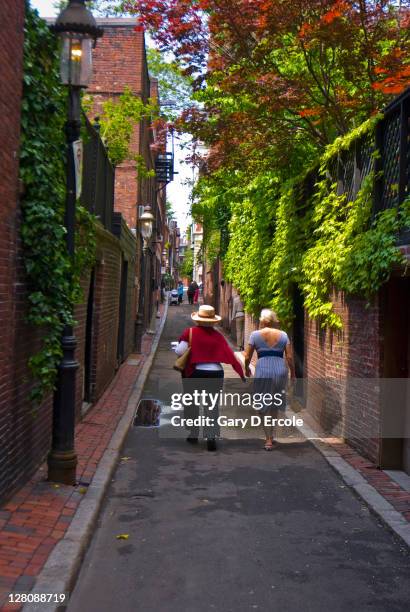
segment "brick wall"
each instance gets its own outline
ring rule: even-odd
[[[104,28],[104,36],[100,39],[93,53],[94,68],[93,75],[93,80],[88,90],[94,97],[95,106],[92,113],[97,114],[101,109],[101,104],[106,100],[120,95],[127,87],[135,94],[147,100],[149,96],[149,87],[145,53],[144,32],[135,30],[137,19],[101,19],[97,22]],[[130,228],[135,228],[137,220],[137,205],[142,202],[141,185],[143,181],[138,180],[134,161],[125,161],[116,168],[115,197],[115,210],[121,213]],[[136,125],[131,142],[131,150],[137,154],[141,154],[141,136],[147,128],[141,125]]]
[[[27,363],[30,356],[39,349],[41,340],[39,331],[28,327],[25,321],[27,309],[27,292],[19,231],[21,215],[18,175],[19,168],[20,112],[22,89],[24,15],[24,0],[0,5],[0,56],[3,60],[0,75],[0,106],[2,145],[0,149],[0,326],[0,499],[11,494],[18,485],[30,476],[49,448],[51,428],[51,400],[47,400],[36,411],[27,399],[32,386]]]
[[[130,355],[134,348],[135,323],[137,311],[137,303],[136,277],[139,272],[137,269],[137,249],[136,238],[130,230],[122,217],[118,213],[114,213],[114,217],[116,221],[115,235],[119,238],[121,247],[123,260],[127,262],[127,283],[126,296],[125,319],[124,342],[124,356]]]
[[[378,378],[381,374],[381,341],[379,295],[370,306],[362,298],[333,293],[332,300],[335,311],[343,320],[343,331],[336,333],[320,329],[317,323],[305,316],[305,361],[304,366],[306,406],[325,431],[332,431],[346,435],[346,439],[361,452],[373,460],[377,462],[379,450],[379,442],[377,438],[363,436],[364,426],[370,432],[377,432],[379,428],[380,411],[378,394],[363,380],[363,385],[358,388],[357,379],[367,379]]]
[[[14,3],[12,7],[0,5],[0,55],[2,59],[2,69],[0,73],[0,107],[2,142],[0,150],[0,312],[2,324],[0,328],[0,440],[3,447],[9,435],[9,423],[11,406],[13,401],[13,390],[11,382],[13,373],[14,319],[14,290],[16,278],[16,211],[18,207],[18,160],[22,82],[22,57],[24,1]],[[4,474],[6,457],[3,453],[0,457],[0,474]]]

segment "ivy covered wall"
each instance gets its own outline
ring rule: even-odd
[[[23,221],[21,229],[29,294],[28,322],[42,329],[42,348],[29,359],[32,374],[36,382],[32,392],[32,399],[38,403],[54,386],[57,365],[61,357],[61,335],[64,324],[72,321],[73,306],[83,298],[80,283],[81,275],[93,264],[95,247],[94,227],[91,216],[79,205],[77,215],[77,249],[75,261],[71,262],[67,254],[64,223],[66,150],[64,125],[66,117],[67,89],[60,84],[59,71],[59,46],[55,36],[51,33],[46,23],[26,1],[26,14],[24,52],[24,82],[21,124],[20,176],[24,190],[22,201]]]
[[[271,306],[278,314],[284,326],[289,328],[293,318],[293,290],[295,285],[300,287],[307,313],[323,327],[340,329],[343,322],[332,306],[331,294],[334,289],[353,295],[360,295],[369,300],[388,278],[393,266],[403,261],[403,257],[396,245],[397,232],[410,225],[410,200],[406,199],[399,207],[392,207],[373,215],[373,191],[377,173],[375,161],[381,153],[376,150],[368,153],[369,165],[354,199],[338,191],[337,159],[355,146],[359,147],[369,138],[374,141],[375,126],[383,119],[380,115],[371,119],[346,136],[339,138],[328,147],[315,168],[309,170],[305,176],[283,182],[275,169],[250,176],[245,172],[226,172],[222,170],[200,178],[192,214],[204,223],[206,237],[216,228],[222,233],[229,233],[227,252],[222,252],[226,279],[238,289],[249,313],[256,314],[261,307]]]

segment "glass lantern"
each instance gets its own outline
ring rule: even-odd
[[[140,227],[142,236],[145,241],[147,241],[152,237],[154,217],[150,211],[151,211],[150,207],[146,207],[145,211],[141,216],[139,220]]]
[[[62,84],[77,87],[87,87],[91,81],[92,77],[92,54],[93,40],[87,36],[74,35],[70,33],[64,33],[62,36],[62,48],[60,68]]]

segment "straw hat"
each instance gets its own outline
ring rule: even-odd
[[[194,312],[191,316],[192,320],[196,322],[199,325],[203,325],[203,326],[216,324],[220,322],[222,318],[221,316],[215,314],[215,310],[214,307],[207,305],[201,305],[198,312]]]

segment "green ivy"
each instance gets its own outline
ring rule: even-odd
[[[74,324],[73,313],[74,304],[82,299],[80,280],[86,269],[93,265],[95,250],[95,233],[93,219],[85,209],[78,205],[75,262],[68,257],[65,241],[66,232],[64,227],[66,150],[64,125],[66,113],[66,90],[59,83],[59,51],[57,42],[46,24],[26,2],[26,12],[24,53],[24,83],[21,124],[20,178],[24,186],[24,195],[22,199],[22,223],[21,230],[28,287],[28,322],[42,329],[42,349],[28,360],[35,382],[32,393],[33,402],[39,404],[44,396],[54,388],[58,364],[61,358],[61,334],[65,324]]]
[[[329,165],[340,152],[348,150],[355,141],[373,133],[381,115],[377,115],[329,146],[320,160],[319,177],[308,202],[303,201],[303,183],[305,176],[281,185],[279,178],[272,172],[263,172],[251,178],[244,173],[232,173],[221,171],[201,178],[197,193],[200,199],[193,209],[194,216],[204,223],[204,231],[216,221],[222,207],[229,216],[229,245],[224,258],[225,276],[240,292],[248,312],[255,314],[260,307],[270,305],[277,313],[285,328],[289,328],[293,318],[293,298],[295,286],[299,286],[304,298],[304,305],[310,317],[316,319],[321,326],[340,330],[342,323],[340,317],[334,312],[331,296],[333,289],[363,296],[369,301],[389,276],[394,265],[403,263],[403,257],[396,245],[397,234],[402,228],[410,226],[410,198],[398,208],[382,211],[372,218],[372,193],[375,175],[371,173],[365,178],[354,201],[347,201],[346,194],[338,195],[336,185],[330,179]],[[302,202],[304,211],[297,210]]]
[[[99,119],[101,126],[100,135],[108,150],[108,155],[114,167],[129,159],[135,161],[137,171],[140,178],[147,178],[155,176],[155,171],[147,169],[144,159],[141,155],[132,154],[131,147],[132,137],[136,126],[144,119],[151,119],[159,114],[157,106],[152,100],[145,104],[140,97],[134,94],[128,86],[117,99],[108,99],[102,103]],[[91,113],[93,109],[93,96],[87,94],[83,99],[83,106],[86,111]]]

